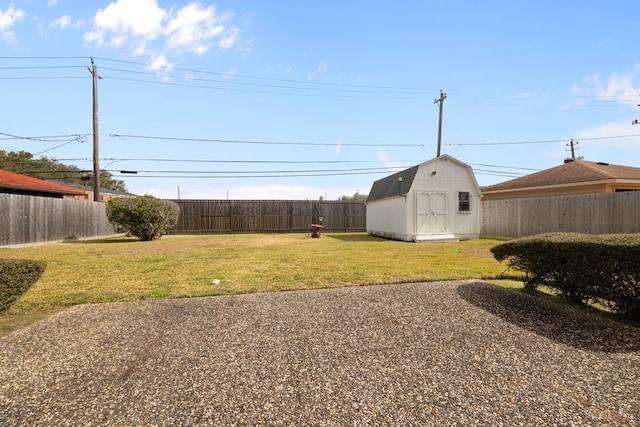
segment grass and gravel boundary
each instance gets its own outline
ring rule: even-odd
[[[308,234],[277,234],[186,236],[166,236],[157,241],[141,242],[134,238],[120,237],[100,240],[6,249],[0,249],[0,257],[37,260],[47,264],[44,276],[4,313],[0,315],[0,336],[48,315],[79,304],[152,299],[195,297],[351,286],[475,279],[512,279],[519,277],[493,258],[490,249],[502,240],[484,239],[439,244],[417,244],[382,239],[362,233],[326,233],[319,239],[310,238]],[[520,282],[495,281],[511,287],[521,287]]]

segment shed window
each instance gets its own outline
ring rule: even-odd
[[[458,203],[459,201],[458,211],[463,212],[470,212],[471,204],[470,200],[471,196],[470,197],[470,192],[459,192],[458,195]]]

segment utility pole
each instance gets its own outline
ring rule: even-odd
[[[570,142],[566,144],[566,146],[570,146],[571,154],[571,158],[572,160],[576,160],[575,153],[576,148],[574,147],[576,146],[580,143],[577,141],[574,142],[573,138],[571,138]]]
[[[446,100],[447,95],[442,92],[442,89],[440,92],[440,98],[434,100],[434,104],[439,103],[439,121],[438,130],[437,153],[437,157],[440,157],[441,151],[441,140],[442,126],[443,106],[443,102],[445,98]]]
[[[100,201],[100,176],[99,153],[98,115],[98,81],[99,77],[97,71],[97,69],[92,56],[91,61],[92,67],[88,70],[92,73],[93,89],[93,167],[93,185],[94,201]]]

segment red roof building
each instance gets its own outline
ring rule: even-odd
[[[18,194],[25,195],[60,198],[85,198],[86,191],[62,185],[16,173],[3,170],[0,169],[0,193]]]

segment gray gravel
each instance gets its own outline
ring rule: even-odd
[[[541,302],[525,295],[481,282],[467,281],[374,286],[202,298],[87,305],[75,307],[0,339],[0,425],[315,425],[319,426],[368,425],[479,425],[640,426],[640,330]]]

